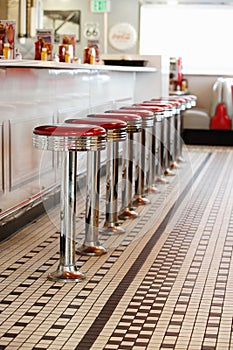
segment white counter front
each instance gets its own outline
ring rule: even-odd
[[[32,130],[36,125],[63,122],[65,118],[84,117],[90,113],[101,112],[148,99],[162,95],[159,70],[151,67],[131,67],[65,64],[52,62],[28,61],[0,61],[0,88],[1,92],[0,99],[0,160],[1,164],[0,183],[0,225],[5,223],[7,213],[17,206],[38,194],[42,188],[47,189],[59,180],[59,159],[51,152],[42,153],[32,147]],[[80,164],[82,172],[82,160]]]

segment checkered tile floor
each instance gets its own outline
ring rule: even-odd
[[[52,211],[18,233],[10,239],[0,244],[0,349],[69,350],[111,350],[115,349],[154,350],[160,349],[225,350],[233,349],[233,260],[233,149],[225,148],[188,146],[184,154],[186,161],[176,172],[176,176],[169,178],[169,185],[159,185],[160,193],[148,195],[152,203],[143,207],[139,207],[140,217],[134,220],[128,220],[123,223],[127,233],[113,236],[100,235],[100,239],[109,252],[101,257],[90,257],[77,255],[77,266],[88,276],[83,282],[62,284],[48,281],[47,274],[57,268],[59,256],[59,216],[57,210]],[[82,243],[84,207],[80,201],[77,218],[78,223],[77,244]],[[104,221],[104,212],[100,218]]]

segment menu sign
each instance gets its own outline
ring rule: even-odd
[[[74,34],[61,34],[60,37],[60,43],[63,45],[69,45],[69,51],[70,57],[72,60],[74,56],[75,58],[75,51],[76,39],[76,35]]]
[[[10,53],[9,57],[10,59],[14,59],[15,57],[15,52],[16,32],[16,21],[6,20],[0,20],[0,54],[2,57],[3,53],[4,44],[9,44],[10,49]]]
[[[53,47],[54,39],[54,30],[52,29],[38,29],[36,30],[37,42],[35,43],[39,43],[39,49],[40,53],[39,54],[39,58],[35,58],[40,60],[40,56],[42,48],[46,48],[47,50],[48,61],[52,60]]]

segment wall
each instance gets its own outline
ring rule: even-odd
[[[83,32],[85,27],[88,22],[95,22],[99,24],[100,36],[100,50],[103,54],[105,49],[104,41],[106,33],[105,32],[105,19],[107,16],[107,25],[108,29],[114,25],[120,22],[126,22],[131,24],[138,31],[139,26],[138,25],[139,3],[138,0],[111,0],[111,12],[104,16],[104,14],[94,13],[90,12],[90,2],[87,0],[83,0],[79,1],[75,0],[70,0],[65,2],[61,0],[44,0],[44,9],[50,10],[55,9],[62,10],[75,9],[81,11],[81,41],[77,45],[77,50],[81,56],[82,55],[83,49],[87,43],[87,39],[84,37]],[[106,53],[118,53],[120,52],[114,49],[107,42]],[[127,52],[131,53],[137,53],[138,44]]]
[[[77,43],[77,52],[80,57],[83,58],[83,49],[87,44],[87,40],[84,36],[83,32],[87,23],[92,22],[98,23],[98,25],[100,32],[100,53],[126,53],[124,52],[120,52],[116,50],[109,45],[107,31],[109,29],[114,25],[120,22],[126,22],[131,24],[136,30],[138,32],[139,24],[138,26],[139,18],[139,0],[111,0],[111,12],[106,15],[99,13],[92,13],[90,10],[90,0],[70,0],[66,1],[62,0],[43,0],[43,6],[45,10],[81,10],[81,39],[79,43]],[[18,14],[19,0],[13,0],[15,1],[8,0],[8,2],[4,2],[4,6],[0,5],[0,19],[12,19],[18,21]],[[34,48],[34,40],[28,39],[23,44],[19,43],[20,48],[25,58],[33,58]],[[133,48],[127,51],[127,53],[138,53],[138,43]],[[2,3],[5,0],[1,0]]]

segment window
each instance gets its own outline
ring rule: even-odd
[[[224,73],[233,73],[233,6],[221,5],[155,5],[150,4],[141,6],[140,17],[140,54],[165,54],[171,57],[182,57],[183,71],[187,73],[195,72]]]

